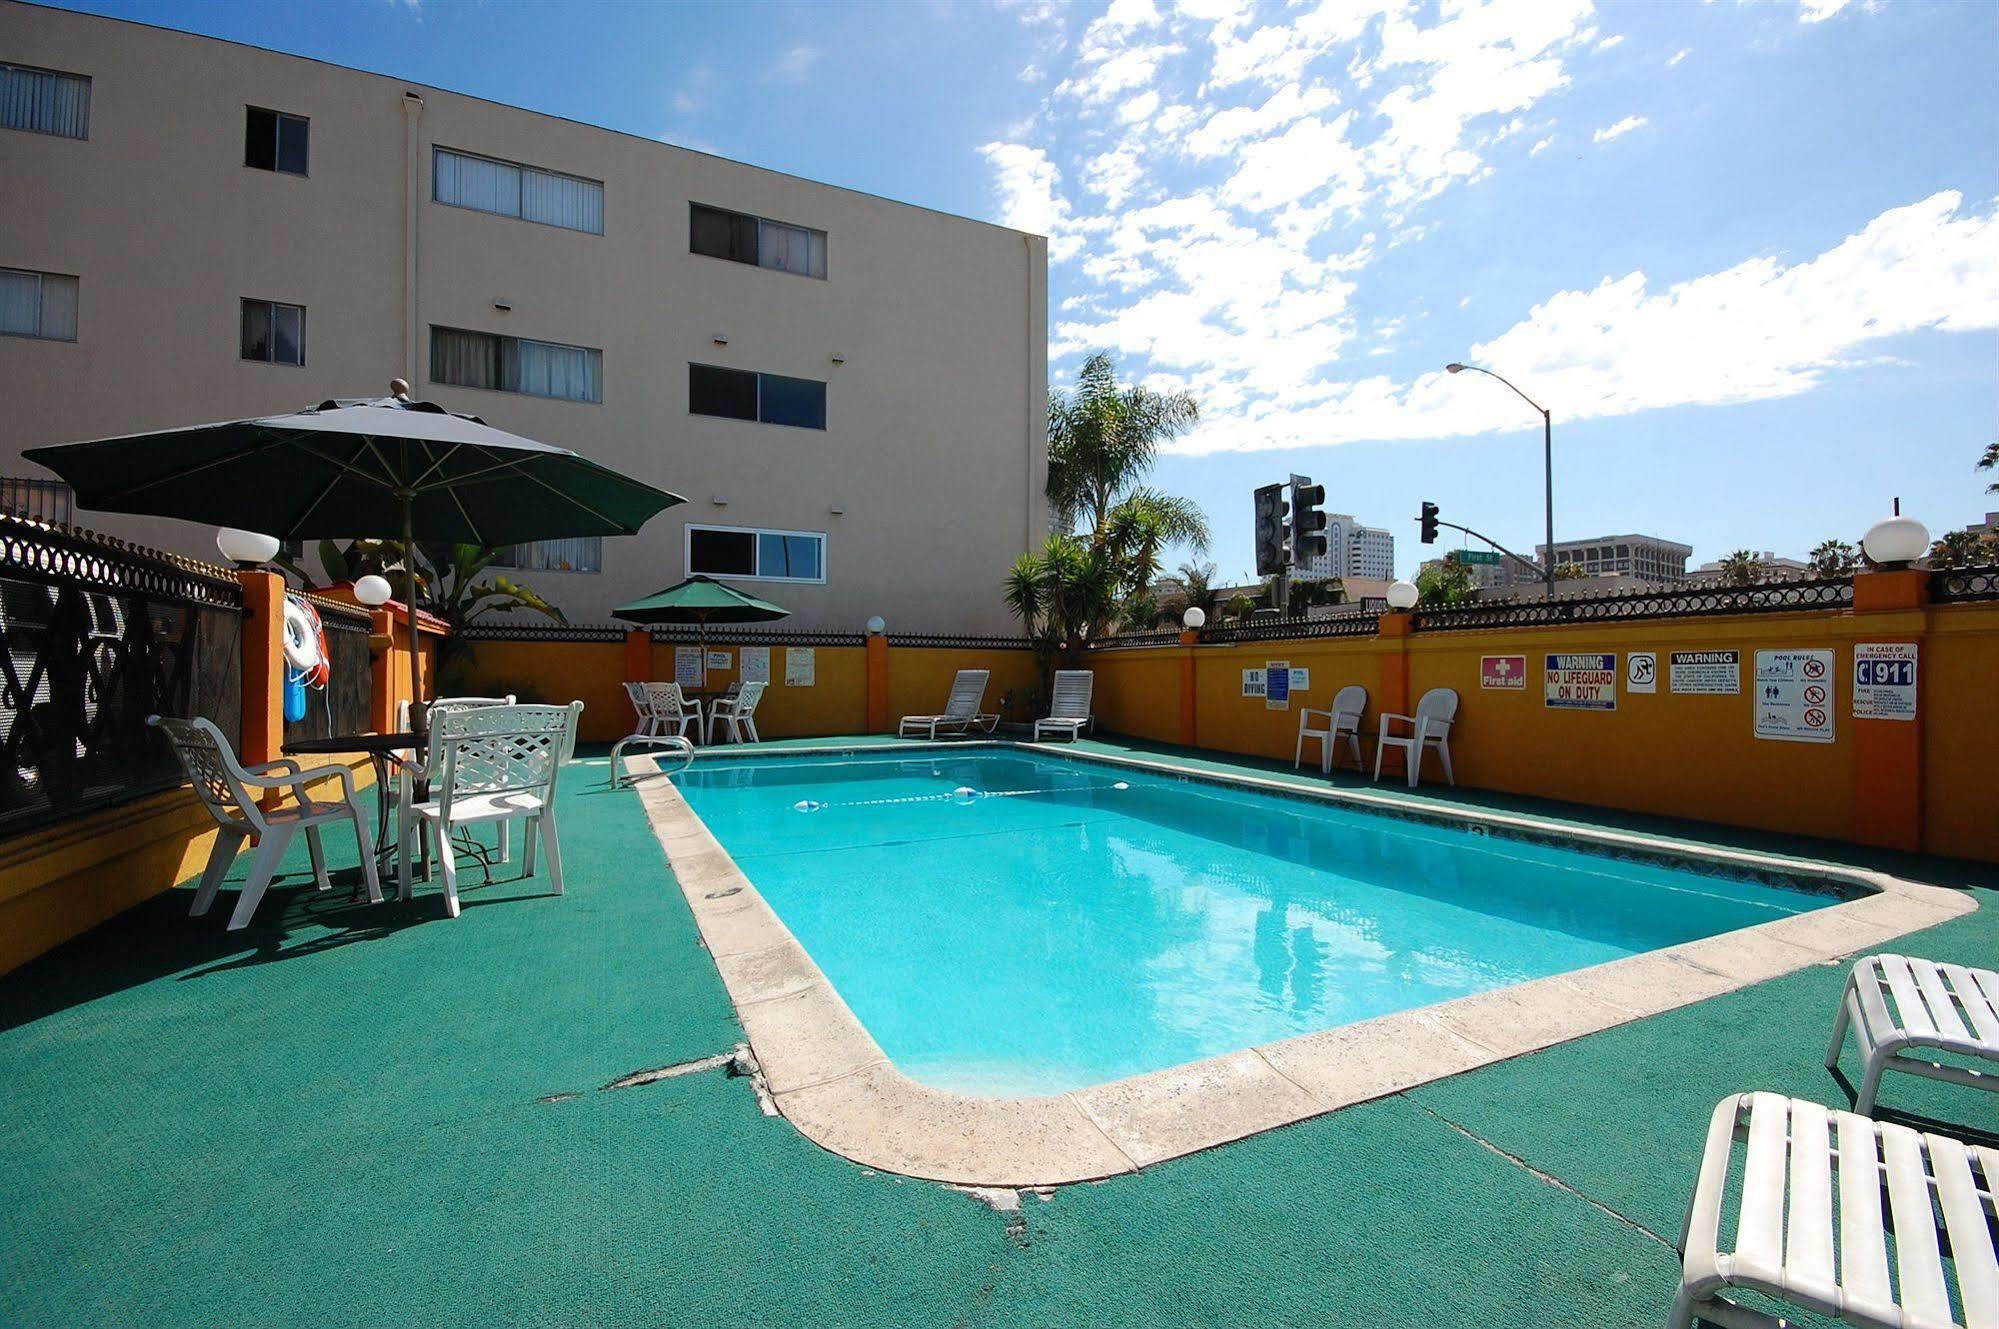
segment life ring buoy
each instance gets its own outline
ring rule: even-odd
[[[302,675],[308,686],[323,687],[330,677],[329,655],[323,625],[315,609],[304,600],[286,597],[284,613],[284,652],[288,666]]]

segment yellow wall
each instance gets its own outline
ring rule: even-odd
[[[814,647],[814,683],[808,687],[794,687],[785,683],[787,646],[770,646],[770,680],[754,716],[759,736],[767,739],[861,733],[866,729],[866,655],[864,647]],[[730,667],[707,670],[705,688],[717,693],[739,678],[740,648],[733,644],[717,644],[710,649],[729,653]],[[653,643],[653,678],[674,678],[674,645]],[[619,735],[631,732],[632,710],[625,702]]]
[[[622,641],[534,641],[481,641],[464,644],[457,663],[465,675],[462,686],[467,695],[514,695],[554,705],[582,699],[585,706],[579,722],[579,738],[586,742],[608,742],[633,732],[634,711],[624,689],[624,646]]]
[[[1024,649],[902,647],[891,645],[888,654],[888,720],[895,727],[903,716],[937,714],[944,708],[958,669],[983,668],[990,672],[983,710],[1017,721],[1030,718],[1028,697],[1039,687],[1039,673],[1034,652]],[[1010,715],[1001,704],[1009,691],[1015,698]]]
[[[1921,663],[1920,687],[1928,717],[1925,729],[1925,831],[1933,853],[1999,861],[1999,791],[1995,791],[1994,770],[1999,757],[1999,605],[1988,603],[1940,606],[1934,609]]]
[[[104,920],[200,872],[217,836],[215,823],[188,788],[171,790],[15,838],[0,846],[0,973],[6,972]],[[352,768],[358,788],[373,784],[373,766],[365,757],[308,759],[306,766],[345,764]],[[354,841],[328,836],[329,866],[351,860]],[[338,786],[317,786],[320,797],[337,797]]]

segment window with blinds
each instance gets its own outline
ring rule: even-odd
[[[827,276],[827,235],[822,231],[695,203],[691,204],[690,252],[821,279]]]
[[[88,139],[91,83],[89,77],[0,62],[0,127],[78,139]]]
[[[599,573],[602,569],[602,537],[591,536],[564,539],[548,540],[510,546],[502,549],[494,561],[493,566],[523,570],[581,573]]]
[[[76,341],[80,281],[75,276],[0,267],[0,334],[70,342]]]
[[[57,524],[72,524],[74,499],[72,488],[64,482],[30,477],[0,477],[0,511],[34,520]]]
[[[434,199],[440,203],[595,234],[604,234],[604,186],[600,182],[437,147],[434,151]]]
[[[435,383],[591,403],[602,401],[601,350],[445,327],[431,327],[431,380]]]

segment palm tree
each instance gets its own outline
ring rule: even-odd
[[[1976,467],[1980,470],[1999,470],[1999,442],[1994,442],[1987,445]],[[1999,493],[1999,480],[1986,486],[1986,493]]]
[[[1722,585],[1733,587],[1744,587],[1756,585],[1762,581],[1764,569],[1758,554],[1754,550],[1742,549],[1731,553],[1721,560],[1719,567],[1719,580]]]
[[[419,608],[444,620],[449,631],[439,642],[440,668],[462,647],[461,630],[477,619],[495,613],[533,612],[559,623],[567,622],[561,610],[528,586],[492,569],[504,550],[476,545],[417,541],[413,546]],[[406,553],[401,540],[353,540],[344,545],[325,539],[317,547],[322,565],[331,581],[351,581],[370,573],[388,576],[393,585],[401,586]]]
[[[1073,393],[1050,392],[1047,432],[1049,459],[1046,493],[1056,510],[1087,523],[1093,531],[1102,529],[1119,497],[1136,489],[1155,463],[1159,446],[1186,431],[1199,419],[1197,401],[1186,393],[1162,394],[1142,386],[1120,387],[1110,353],[1100,351],[1087,358]],[[1197,548],[1205,546],[1205,523]]]
[[[1928,565],[1933,568],[1956,568],[1982,565],[1993,560],[1994,550],[1981,537],[1969,531],[1957,530],[1947,533],[1933,543],[1928,555]]]
[[[1827,539],[1809,553],[1809,573],[1813,578],[1828,579],[1849,576],[1856,572],[1860,565],[1860,556],[1853,545],[1843,540]]]

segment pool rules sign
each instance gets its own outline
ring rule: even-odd
[[[1756,685],[1753,734],[1760,739],[1829,744],[1834,741],[1833,673],[1834,653],[1831,649],[1760,650],[1755,653]]]

